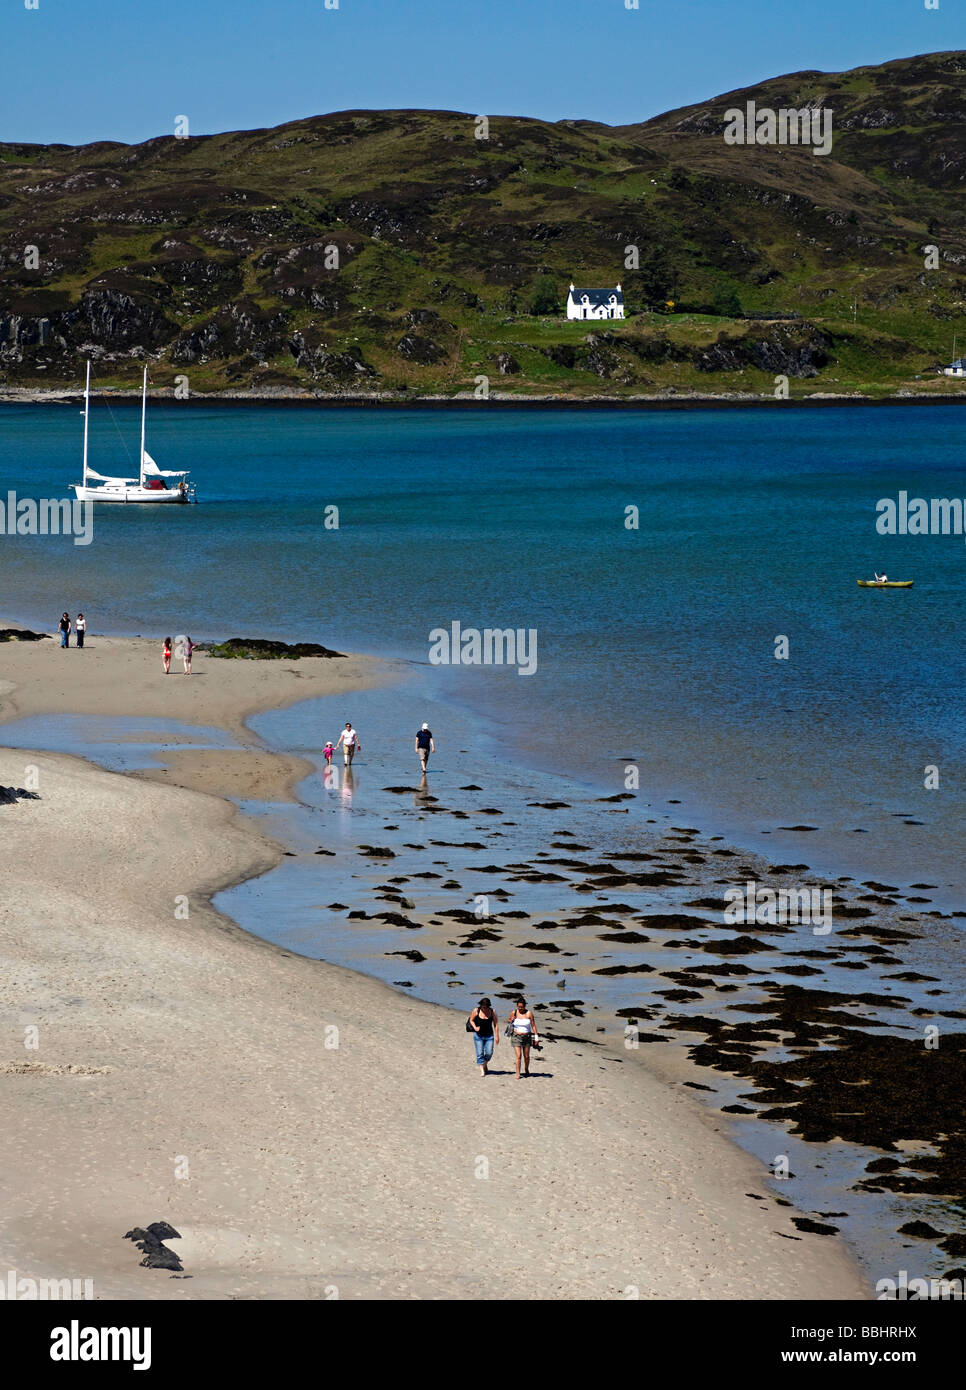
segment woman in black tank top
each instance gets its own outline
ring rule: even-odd
[[[473,1033],[476,1058],[482,1076],[488,1075],[488,1064],[492,1056],[494,1046],[499,1043],[498,1019],[491,1006],[490,998],[482,998],[469,1017],[470,1028]]]

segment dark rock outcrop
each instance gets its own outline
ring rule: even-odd
[[[828,363],[832,340],[824,333],[810,325],[802,327],[777,324],[767,334],[751,333],[739,337],[723,332],[711,347],[696,349],[692,355],[692,360],[699,371],[740,371],[749,367],[797,378],[816,377],[820,369]]]
[[[420,365],[430,365],[437,362],[445,355],[442,349],[430,339],[413,333],[407,333],[396,345],[396,351],[407,360]]]
[[[250,639],[232,638],[218,644],[203,648],[211,657],[251,659],[297,659],[308,657],[345,658],[343,654],[314,643],[287,644],[283,642],[264,639]]]
[[[378,375],[373,367],[366,362],[361,351],[353,346],[339,352],[330,351],[323,343],[312,345],[312,334],[296,332],[289,341],[289,348],[298,367],[309,370],[316,376],[323,376],[342,383],[374,377]]]

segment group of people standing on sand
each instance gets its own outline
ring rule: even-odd
[[[192,654],[196,646],[188,635],[177,639],[184,666],[184,674],[192,675]],[[169,675],[172,657],[172,641],[171,637],[166,637],[163,642],[162,653],[162,661],[164,674]]]
[[[76,620],[72,623],[69,613],[65,611],[58,625],[61,639],[61,649],[69,648],[71,632],[75,634],[77,648],[83,649],[87,626],[86,620],[83,613],[78,613]]]
[[[505,1036],[515,1052],[515,1070],[516,1080],[531,1075],[529,1066],[531,1048],[540,1049],[539,1037],[534,1015],[522,996],[516,999],[505,1028]],[[494,1047],[499,1044],[499,1019],[488,997],[483,997],[473,1009],[466,1022],[466,1031],[473,1033],[476,1059],[482,1077],[488,1076],[488,1066],[493,1055]]]
[[[361,751],[361,743],[357,732],[350,721],[347,721],[344,729],[340,734],[337,742],[333,743],[331,739],[327,741],[323,749],[323,754],[326,770],[330,767],[334,756],[340,745],[343,749],[345,767],[351,767],[356,751]],[[430,754],[435,751],[435,743],[429,725],[424,722],[415,737],[414,748],[420,759],[422,771],[426,772]]]

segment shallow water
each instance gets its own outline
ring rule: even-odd
[[[489,743],[529,766],[577,774],[618,792],[632,763],[648,798],[679,798],[689,822],[780,858],[805,859],[829,873],[937,883],[944,909],[965,906],[959,848],[966,830],[966,720],[958,694],[966,682],[963,536],[878,536],[875,503],[904,489],[928,498],[964,496],[966,412],[948,407],[774,411],[466,412],[200,408],[165,405],[150,410],[149,447],[164,466],[193,468],[202,504],[190,509],[98,509],[94,543],[85,549],[61,538],[1,537],[0,612],[49,626],[65,606],[87,612],[95,629],[127,633],[275,636],[428,661],[431,629],[450,626],[535,629],[539,667],[532,677],[494,666],[433,669],[437,691],[479,714]],[[81,442],[76,407],[0,407],[0,482],[24,495],[60,496],[75,474]],[[115,405],[92,413],[92,462],[103,471],[127,466],[137,443],[138,411]],[[910,591],[869,592],[854,583],[876,569],[916,580]],[[339,508],[339,530],[325,529],[326,507]],[[924,787],[927,765],[939,768],[939,789]],[[627,507],[639,507],[639,529],[625,529]],[[789,638],[788,660],[774,659],[778,636]],[[816,826],[791,835],[779,826]]]

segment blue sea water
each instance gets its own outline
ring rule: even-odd
[[[150,410],[148,446],[162,467],[191,468],[201,504],[192,508],[98,509],[90,547],[62,538],[0,536],[0,614],[51,629],[63,608],[87,613],[92,631],[283,637],[427,662],[435,627],[518,628],[536,631],[538,666],[533,676],[500,667],[426,667],[433,692],[473,713],[481,741],[508,759],[622,790],[631,765],[647,801],[680,803],[682,817],[768,854],[862,877],[934,882],[939,906],[962,907],[959,847],[966,824],[963,772],[966,726],[963,710],[966,549],[963,536],[880,536],[875,527],[877,499],[896,496],[965,497],[966,412],[948,407],[527,412],[202,407],[167,404]],[[78,477],[82,421],[76,406],[0,407],[0,496],[57,497]],[[129,472],[138,446],[139,412],[117,405],[92,409],[91,462],[100,472]],[[855,583],[875,570],[915,581],[914,589],[871,593]],[[926,789],[927,767],[938,768],[938,787]],[[787,637],[788,659],[775,659],[779,637]],[[338,529],[324,524],[330,507],[338,507]],[[639,508],[638,529],[627,527],[628,508]]]
[[[440,1003],[463,1006],[507,971],[525,976],[545,1005],[580,994],[593,1025],[614,1030],[616,1008],[654,1003],[664,976],[597,974],[616,949],[606,937],[570,935],[560,956],[522,967],[516,937],[477,955],[452,941],[410,966],[408,929],[345,919],[331,900],[367,908],[396,883],[426,912],[467,903],[504,881],[480,870],[478,850],[454,847],[454,838],[487,843],[494,857],[535,861],[555,833],[603,849],[633,849],[644,826],[693,825],[779,862],[900,885],[936,913],[966,909],[960,851],[966,827],[963,536],[879,536],[874,523],[880,497],[966,497],[965,413],[950,407],[625,411],[383,411],[169,406],[152,410],[148,446],[163,468],[191,467],[201,500],[196,508],[97,509],[93,544],[0,534],[0,617],[52,630],[63,608],[87,613],[91,632],[283,637],[412,662],[400,686],[268,712],[250,722],[267,746],[311,756],[351,716],[364,738],[353,779],[305,781],[297,807],[245,806],[294,851],[275,872],[221,894],[220,905],[245,927],[294,950],[365,970]],[[61,497],[78,474],[80,419],[75,407],[0,407],[0,497]],[[186,731],[165,721],[64,719],[20,721],[0,734],[16,746],[65,748],[122,770],[144,766]],[[451,625],[535,630],[537,671],[429,664],[432,630]],[[928,1011],[939,980],[950,1004],[962,994],[961,916],[939,920],[913,948],[924,994],[886,974],[862,984]],[[805,1212],[836,1207],[870,1155],[840,1146],[815,1148],[785,1135],[799,1181],[789,1194]],[[844,1231],[873,1277],[902,1258],[893,1203],[849,1192]],[[130,473],[138,439],[138,411],[95,407],[90,456],[98,471]],[[448,814],[432,816],[433,798],[387,789],[415,784],[414,727],[429,717],[438,743],[429,782]],[[510,900],[535,916],[577,905],[572,885],[509,880]],[[769,1121],[746,1121],[741,1139],[767,1164],[775,1146]],[[854,581],[877,570],[916,581],[913,590],[863,591]],[[646,907],[678,909],[692,889],[638,895]],[[738,1099],[745,1084],[716,1078],[715,1105]],[[360,843],[394,846],[394,861],[359,858]],[[640,780],[633,803],[599,801],[626,788],[629,768]],[[909,1032],[910,1015],[883,1010],[879,1026]],[[828,985],[849,989],[848,962],[829,965]],[[218,731],[198,729],[195,745],[224,746]],[[666,969],[668,952],[658,940],[647,957]],[[946,1222],[918,1199],[911,1216]],[[776,638],[787,639],[788,659],[775,660]],[[702,959],[674,950],[675,965]]]

